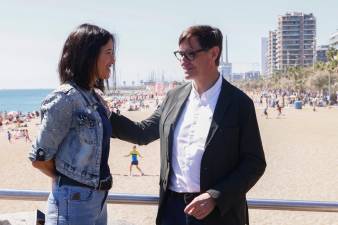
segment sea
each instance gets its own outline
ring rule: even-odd
[[[0,112],[8,111],[6,112],[15,111],[19,111],[23,113],[31,112],[36,111],[40,109],[40,106],[43,100],[52,90],[53,89],[26,89],[28,90],[22,89],[8,89],[4,90],[0,89]]]

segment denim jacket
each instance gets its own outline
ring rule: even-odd
[[[70,82],[62,85],[46,97],[41,106],[41,126],[34,145],[29,155],[30,161],[41,160],[47,160],[54,159],[57,171],[77,181],[94,187],[98,187],[100,175],[100,167],[102,148],[103,129],[100,115],[96,109],[97,100],[90,92],[79,88],[76,84]],[[95,90],[95,92],[106,109],[108,118],[110,113],[105,101],[103,99],[99,90]]]

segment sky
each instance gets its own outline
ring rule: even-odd
[[[317,0],[262,0],[248,1],[211,0],[207,1],[193,0],[172,0],[168,1],[150,0],[120,0],[99,0],[95,1],[77,0],[60,0],[56,1],[48,0],[0,0],[0,89],[17,89],[56,88],[59,84],[57,66],[63,45],[69,33],[82,23],[91,23],[102,27],[113,33],[117,39],[117,52],[116,56],[117,82],[121,84],[125,81],[128,85],[134,80],[136,84],[141,80],[148,80],[151,74],[156,74],[159,80],[163,74],[166,80],[183,80],[183,73],[172,52],[178,49],[178,37],[183,30],[192,25],[205,24],[217,27],[228,37],[229,51],[229,60],[233,65],[233,72],[242,72],[260,69],[261,49],[261,38],[267,36],[269,30],[277,29],[277,17],[288,12],[294,12],[313,13],[317,20],[317,41],[319,45],[328,43],[330,35],[338,30],[338,0],[321,1]]]

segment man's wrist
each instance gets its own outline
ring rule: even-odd
[[[220,192],[214,189],[210,189],[205,192],[208,193],[211,197],[212,198],[215,200],[218,198],[219,198],[220,194]]]

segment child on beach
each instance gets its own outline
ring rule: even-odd
[[[124,156],[127,157],[131,156],[131,161],[129,170],[130,174],[131,177],[132,168],[134,164],[135,165],[137,169],[142,174],[140,175],[144,176],[144,173],[143,172],[138,165],[138,156],[142,158],[143,158],[139,152],[136,148],[136,146],[134,145],[131,152],[127,155]]]

